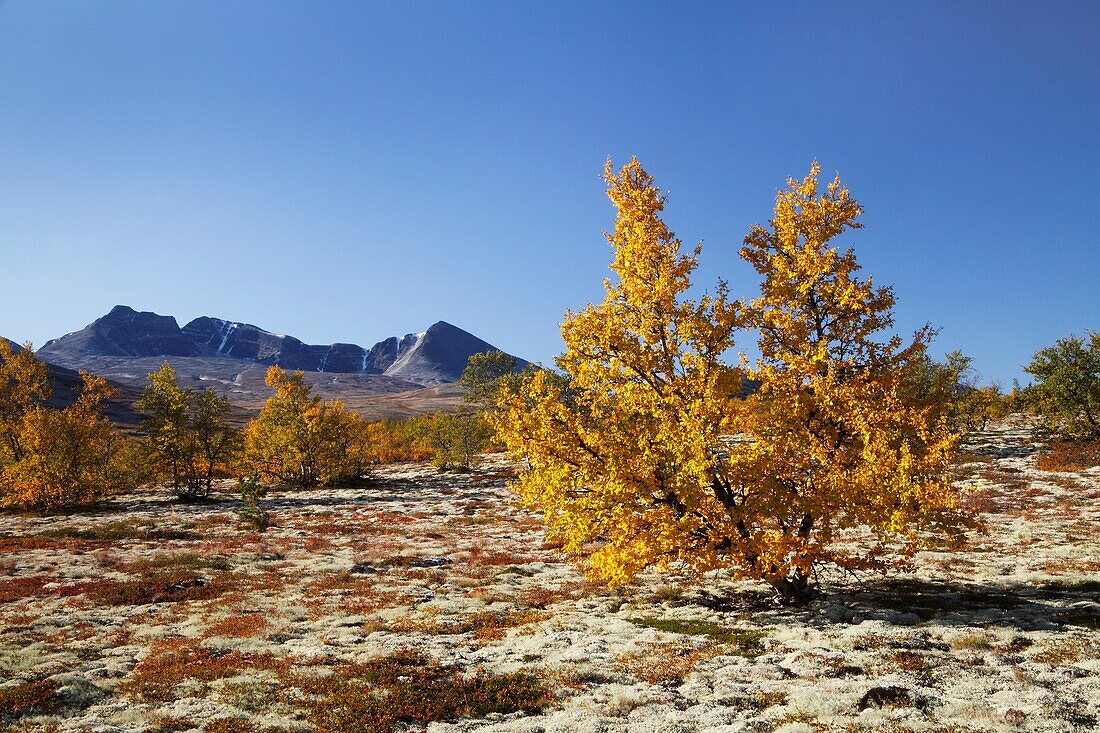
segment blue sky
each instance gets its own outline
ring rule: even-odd
[[[523,357],[546,361],[561,348],[557,327],[563,312],[600,298],[610,252],[600,233],[613,219],[599,179],[603,161],[637,155],[669,195],[667,221],[686,243],[704,242],[700,286],[725,276],[735,293],[755,293],[755,275],[736,255],[749,224],[767,221],[776,188],[818,158],[827,172],[839,170],[866,210],[864,230],[851,239],[866,272],[896,287],[899,330],[930,322],[941,329],[935,352],[963,348],[985,378],[1010,382],[1034,351],[1067,334],[1100,327],[1100,235],[1094,221],[1100,202],[1100,7],[1097,3],[518,3],[0,2],[0,335],[38,343],[81,327],[118,303],[188,319],[205,314],[252,322],[314,343],[374,341],[445,319]]]

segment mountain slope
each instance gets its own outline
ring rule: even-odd
[[[63,364],[81,356],[124,356],[137,357],[153,355],[164,356],[202,356],[202,350],[194,341],[181,332],[174,317],[147,312],[138,312],[126,306],[119,305],[81,330],[48,342],[37,351],[40,358],[53,363]]]
[[[141,395],[141,390],[111,379],[107,381],[117,394],[105,402],[102,413],[112,421],[128,429],[135,429],[142,417],[134,408],[134,404]],[[47,364],[50,395],[45,404],[53,408],[62,409],[74,403],[79,396],[84,382],[77,371],[53,364]],[[6,338],[2,339],[12,345],[15,351],[23,348]]]
[[[440,320],[422,334],[418,334],[415,342],[386,369],[385,375],[425,384],[438,384],[458,381],[471,355],[497,350],[494,346],[461,329]],[[522,369],[528,364],[525,360],[517,359],[517,368]]]
[[[110,356],[112,368],[119,365],[113,358],[134,359],[175,357],[237,360],[310,372],[384,375],[425,386],[456,381],[471,354],[497,350],[494,346],[453,325],[440,321],[423,333],[389,337],[367,348],[354,344],[309,345],[292,336],[273,333],[251,324],[204,316],[195,319],[180,328],[173,317],[138,311],[120,305],[81,330],[48,342],[37,352],[44,360],[72,368],[85,368],[95,371],[97,363]]]

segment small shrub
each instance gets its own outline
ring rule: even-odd
[[[256,713],[268,710],[279,701],[279,684],[274,681],[249,681],[227,682],[218,689],[217,696],[221,702],[247,712]]]
[[[149,558],[117,566],[120,571],[147,575],[165,571],[179,571],[228,570],[230,566],[227,556],[216,554],[212,555],[195,552],[184,552],[182,553],[162,553]]]
[[[228,590],[225,585],[208,579],[192,571],[173,569],[144,574],[135,579],[123,581],[103,581],[90,587],[87,593],[88,597],[98,604],[112,606],[126,606],[187,601],[206,600],[220,596]]]
[[[751,657],[758,656],[763,650],[762,639],[767,636],[767,631],[759,629],[739,629],[697,619],[654,619],[632,618],[628,621],[637,625],[655,629],[664,632],[707,637],[718,643],[733,646],[735,650],[725,650],[724,653],[732,653]]]
[[[215,636],[241,638],[247,638],[259,635],[269,628],[270,624],[264,616],[257,614],[245,614],[243,615],[230,616],[213,624],[207,631],[207,636]]]
[[[1066,442],[1060,441],[1053,443],[1050,450],[1039,454],[1037,462],[1039,468],[1044,471],[1055,472],[1079,472],[1100,465],[1100,439],[1083,442]]]
[[[62,528],[44,531],[39,536],[44,537],[97,541],[139,540],[145,541],[176,540],[200,540],[200,535],[191,529],[183,528],[166,528],[157,526],[152,520],[140,521],[132,519],[104,524],[89,528]]]
[[[135,667],[130,676],[118,688],[120,692],[136,699],[149,702],[161,702],[173,699],[177,686],[186,680],[196,680],[205,686],[214,681],[235,676],[244,670],[256,669],[265,670],[284,670],[288,665],[288,661],[277,659],[269,654],[246,654],[236,651],[225,653],[198,645],[195,641],[188,639],[164,639],[155,643],[150,654]]]
[[[400,723],[426,723],[469,717],[483,717],[493,713],[536,712],[552,702],[554,697],[539,677],[525,672],[497,675],[481,672],[465,677],[454,669],[441,667],[437,661],[414,652],[405,651],[341,670],[335,677],[318,679],[306,685],[306,691],[322,695],[324,699],[312,710],[312,721],[322,733],[387,733]]]
[[[0,721],[13,719],[32,714],[47,714],[54,711],[60,707],[62,702],[58,695],[58,687],[55,681],[47,679],[42,679],[8,686],[0,687]]]
[[[239,510],[239,515],[242,521],[249,525],[258,532],[263,533],[270,525],[271,521],[269,511],[262,507],[260,502],[266,494],[266,488],[260,484],[258,475],[252,474],[238,479],[238,485],[241,495],[241,506]]]
[[[0,603],[6,604],[27,598],[34,598],[49,595],[59,595],[56,590],[45,586],[57,583],[61,579],[55,576],[43,574],[8,579],[0,581]]]
[[[433,635],[448,635],[473,634],[477,640],[484,642],[502,639],[509,629],[545,620],[550,617],[546,612],[534,610],[508,612],[480,611],[458,619],[450,620],[439,620],[430,616],[425,619],[406,619],[390,624],[386,629],[392,632],[421,633]]]
[[[520,592],[516,598],[516,602],[523,606],[543,610],[555,604],[570,600],[576,600],[579,596],[579,584],[568,584],[553,588],[539,586],[527,588]]]
[[[645,651],[620,656],[614,663],[614,668],[653,685],[658,685],[682,682],[695,668],[700,662],[705,661],[723,653],[721,645],[711,643],[699,649],[689,645],[665,644],[650,644]]]
[[[968,632],[951,640],[951,647],[955,649],[988,650],[994,647],[992,640],[988,634],[980,632]]]
[[[244,719],[232,717],[225,717],[213,720],[207,723],[203,728],[203,733],[259,733],[261,729],[256,725]]]
[[[1065,638],[1046,643],[1033,655],[1033,660],[1044,664],[1059,665],[1074,664],[1084,660],[1094,659],[1100,656],[1100,641],[1095,639]]]
[[[146,559],[120,565],[117,569],[139,576],[128,580],[100,579],[77,584],[72,589],[84,593],[97,604],[112,606],[138,605],[210,599],[221,595],[229,589],[228,584],[207,576],[210,571],[224,572],[230,568],[227,556],[217,554],[211,555],[189,552],[175,554],[165,553]]]
[[[0,504],[21,509],[66,510],[94,505],[105,497],[131,489],[145,481],[146,471],[135,441],[121,434],[102,414],[103,403],[115,394],[104,378],[81,372],[83,387],[80,395],[72,405],[60,410],[39,405],[22,415],[18,429],[12,433],[20,448],[9,460],[0,455]]]
[[[788,693],[781,691],[759,691],[756,695],[752,702],[756,710],[762,710],[779,705],[785,704],[788,699]]]
[[[890,671],[899,670],[919,675],[929,672],[935,665],[933,660],[927,655],[919,651],[903,649],[890,651],[886,656],[886,668]]]

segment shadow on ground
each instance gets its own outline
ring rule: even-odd
[[[912,579],[894,579],[868,585],[863,589],[830,595],[821,602],[826,620],[851,623],[856,617],[884,620],[912,625],[933,621],[942,625],[966,627],[1006,627],[1023,631],[1040,630],[1058,630],[1068,625],[1100,630],[1100,581],[1054,582],[1041,584],[987,585]],[[847,612],[836,612],[838,606]]]
[[[806,606],[798,608],[779,608],[773,595],[765,591],[749,592],[743,590],[701,589],[685,595],[680,602],[720,611],[770,615],[777,624],[791,616],[816,626],[859,623],[864,620],[880,620],[895,625],[917,626],[930,622],[948,626],[1013,628],[1021,631],[1060,630],[1068,626],[1100,630],[1100,580],[1092,581],[983,586],[978,584],[910,579],[890,579],[854,588],[833,588]]]

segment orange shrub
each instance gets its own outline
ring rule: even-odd
[[[101,413],[101,403],[114,393],[105,379],[82,372],[84,383],[81,395],[74,404],[62,410],[37,406],[24,415],[19,428],[20,458],[0,468],[0,484],[3,488],[2,504],[9,506],[55,510],[94,504],[103,497],[132,488],[141,482],[144,472],[135,443],[118,432]]]
[[[406,421],[385,419],[366,425],[368,450],[371,463],[378,464],[426,460],[432,457],[433,451],[417,429],[419,417]]]
[[[1055,442],[1049,451],[1042,453],[1038,456],[1038,466],[1041,470],[1056,472],[1071,472],[1082,471],[1100,465],[1100,439],[1079,443],[1071,442]]]

